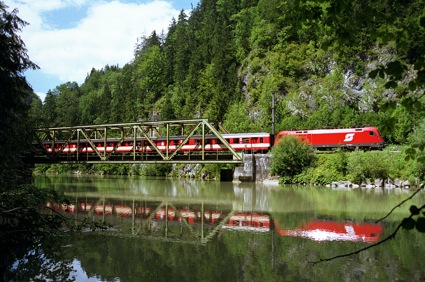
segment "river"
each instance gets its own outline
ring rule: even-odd
[[[316,264],[319,260],[355,251],[385,239],[408,214],[409,205],[422,205],[425,199],[425,193],[418,194],[415,198],[394,211],[387,219],[375,223],[414,191],[403,190],[364,190],[337,191],[323,187],[264,186],[259,184],[167,179],[155,179],[132,177],[86,176],[36,176],[34,182],[39,188],[50,187],[63,191],[74,200],[70,206],[49,205],[75,219],[93,222],[107,221],[113,228],[103,231],[85,231],[79,234],[43,243],[15,262],[12,272],[16,281],[261,281],[425,281],[425,269],[423,265],[425,254],[424,235],[414,230],[400,230],[394,239],[354,255]]]

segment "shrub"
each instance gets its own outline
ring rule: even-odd
[[[273,148],[272,153],[273,158],[271,165],[271,174],[283,177],[292,177],[301,173],[305,169],[309,167],[314,164],[317,158],[316,154],[313,148],[306,143],[302,141],[296,136],[286,136],[280,140],[278,144]]]
[[[127,175],[129,170],[130,170],[130,166],[126,164],[110,164],[106,163],[104,164],[94,164],[92,168],[97,174],[114,175]]]
[[[339,151],[334,154],[321,154],[317,156],[316,166],[305,169],[301,174],[294,177],[294,182],[298,183],[315,184],[322,184],[320,185],[328,184],[334,181],[339,181],[345,179],[346,174],[347,170],[347,153],[343,151]]]
[[[142,166],[141,175],[146,176],[165,176],[169,173],[170,173],[172,169],[172,165],[168,164],[147,164],[149,165],[144,165]]]
[[[407,178],[411,178],[412,173],[409,167],[412,166],[404,160],[404,155],[400,152],[395,152],[388,150],[376,151],[370,152],[356,151],[349,154],[347,166],[348,170],[348,180],[357,183],[359,183],[367,179],[374,180],[372,179],[399,178],[405,179]]]

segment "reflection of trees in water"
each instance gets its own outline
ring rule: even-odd
[[[70,275],[73,269],[72,263],[73,259],[67,256],[68,249],[63,246],[63,242],[61,238],[57,237],[52,239],[41,241],[34,245],[23,245],[19,247],[20,251],[10,258],[15,259],[10,265],[10,267],[3,272],[3,281],[74,281]],[[3,253],[2,255],[3,259],[6,257]]]
[[[413,275],[424,275],[417,254],[425,252],[425,246],[418,244],[412,244],[412,240],[419,242],[418,233],[403,233],[390,243],[391,247],[373,249],[354,257],[320,265],[320,267],[312,267],[308,262],[323,257],[327,257],[337,253],[346,252],[364,244],[360,243],[330,241],[318,243],[314,241],[295,237],[279,236],[273,229],[269,232],[244,232],[240,229],[228,230],[217,235],[205,244],[195,244],[194,240],[185,240],[176,236],[179,232],[178,221],[171,225],[170,240],[139,235],[132,236],[116,232],[91,232],[75,234],[63,238],[40,243],[32,252],[21,252],[19,263],[7,273],[6,280],[27,281],[36,277],[49,278],[53,281],[65,281],[73,269],[72,262],[75,258],[88,276],[110,281],[116,279],[123,281],[167,280],[192,281],[211,280],[236,281],[260,278],[264,281],[292,281],[296,278],[303,280],[310,280],[314,277],[321,281],[332,280],[336,275],[348,280],[378,281],[387,280],[406,280]],[[304,221],[308,216],[296,216],[295,220],[288,219],[289,222]],[[160,228],[164,228],[164,221],[155,221]],[[121,217],[121,221],[131,222],[131,217]],[[396,224],[389,223],[389,230]],[[392,265],[389,273],[388,265]],[[188,229],[186,235],[190,235]]]
[[[143,196],[172,197],[208,197],[209,199],[220,198],[234,199],[232,183],[223,183],[216,181],[199,181],[188,179],[170,179],[149,177],[113,176],[83,175],[78,177],[74,175],[56,175],[52,176],[44,175],[35,177],[35,185],[39,187],[51,187],[66,192],[85,192],[114,193],[129,194]]]

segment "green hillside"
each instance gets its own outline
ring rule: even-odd
[[[34,99],[32,111],[37,126],[68,126],[72,125],[129,122],[139,120],[205,118],[220,122],[231,132],[271,131],[271,101],[274,94],[276,103],[276,130],[345,127],[368,125],[378,126],[388,143],[404,144],[416,127],[423,122],[424,45],[425,35],[424,5],[423,1],[366,0],[347,1],[327,0],[300,1],[296,0],[203,0],[191,11],[182,11],[177,19],[170,19],[169,29],[162,33],[155,31],[148,37],[141,37],[135,48],[133,60],[124,66],[106,66],[102,69],[90,71],[82,85],[72,82],[60,85],[48,92],[44,104]]]

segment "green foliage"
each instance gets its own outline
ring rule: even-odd
[[[425,176],[425,136],[425,119],[423,119],[418,122],[418,125],[412,133],[408,138],[410,147],[406,149],[405,154],[406,152],[406,161],[413,161],[414,165],[414,173],[422,180]]]
[[[26,70],[39,68],[38,66],[31,62],[27,54],[26,47],[19,34],[22,28],[28,24],[17,16],[17,9],[9,12],[6,5],[0,1],[0,105],[0,135],[2,139],[0,147],[0,184],[5,184],[12,185],[18,180],[17,175],[23,168],[21,157],[28,148],[31,138],[29,127],[28,112],[29,109],[27,101],[31,99],[31,88],[28,84],[23,74]],[[7,185],[1,185],[0,192],[6,189]]]
[[[382,152],[378,151],[369,152],[357,151],[350,154],[349,155],[347,163],[348,175],[348,179],[353,182],[358,183],[365,180],[384,179],[388,178],[395,179],[412,179],[412,172],[408,168],[410,164],[405,162],[403,153],[399,151],[394,151],[386,150]]]
[[[124,164],[93,164],[91,169],[94,173],[104,175],[102,174],[109,175],[125,175],[129,174],[130,169],[130,165]]]
[[[243,132],[250,132],[250,131],[254,132],[258,130],[257,128],[253,128],[254,125],[251,120],[248,114],[248,108],[246,103],[242,102],[237,102],[230,106],[228,111],[224,117],[223,126],[230,132],[236,133]]]
[[[3,254],[15,258],[22,247],[25,252],[25,247],[35,244],[42,238],[48,236],[57,236],[62,234],[62,228],[67,221],[66,219],[46,206],[46,203],[69,203],[69,201],[63,194],[52,189],[40,189],[30,185],[24,185],[13,189],[2,189],[11,191],[0,193],[0,244]],[[2,264],[6,261],[2,260],[0,267],[4,267]]]
[[[172,166],[168,164],[152,164],[148,165],[143,165],[140,172],[140,175],[147,176],[165,176],[171,172],[172,168]]]
[[[200,171],[200,172],[202,175],[203,179],[219,179],[220,177],[220,175],[221,169],[225,168],[229,168],[232,166],[230,165],[211,164],[207,164],[205,165],[204,165]]]
[[[422,233],[425,233],[425,210],[425,205],[422,206],[418,208],[416,205],[411,205],[409,209],[411,215],[408,217],[403,219],[401,225],[402,228],[408,230],[416,229],[418,231]]]
[[[331,183],[335,181],[339,181],[347,178],[348,164],[348,153],[340,149],[337,153],[333,154],[318,154],[317,157],[316,165],[308,168],[299,174],[293,177],[292,182],[297,183],[301,183],[312,184],[310,183],[325,185]]]
[[[306,169],[299,174],[285,180],[286,182],[293,183],[320,184],[325,185],[335,181],[349,180],[351,182],[360,184],[362,181],[369,180],[373,182],[376,179],[409,179],[413,184],[418,176],[414,161],[410,160],[406,162],[405,157],[404,148],[388,148],[383,151],[362,151],[356,150],[352,152],[341,150],[329,154],[323,153],[317,155],[316,165]]]
[[[317,157],[313,148],[307,144],[301,141],[298,137],[294,136],[286,136],[280,140],[278,144],[273,148],[272,153],[273,157],[271,167],[271,173],[275,175],[282,176],[291,177],[296,175],[300,173],[305,169],[313,165],[316,161]]]

